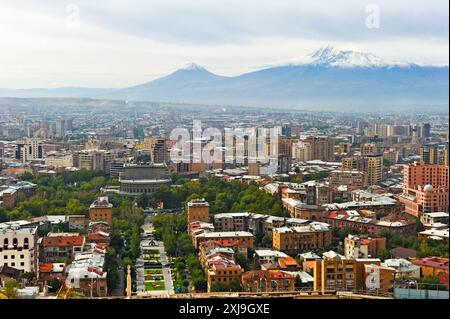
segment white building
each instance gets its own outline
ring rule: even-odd
[[[396,277],[399,278],[403,277],[420,278],[420,267],[412,263],[405,259],[397,258],[399,259],[388,259],[384,261],[385,262],[380,265],[387,267],[394,268],[396,272]]]
[[[265,250],[255,250],[255,259],[261,264],[278,262],[278,259],[283,258],[289,257],[288,255],[280,251],[273,250],[267,249],[263,249]]]
[[[56,153],[52,154],[48,154],[45,158],[45,165],[53,166],[55,168],[68,167],[72,167],[73,165],[73,158],[72,154],[61,154]]]
[[[26,272],[37,271],[37,229],[38,227],[25,221],[18,221],[16,222],[9,222],[0,224],[0,263],[20,270]]]

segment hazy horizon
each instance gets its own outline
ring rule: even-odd
[[[147,82],[171,73],[189,62],[197,63],[215,74],[234,76],[302,57],[324,46],[331,45],[341,49],[372,53],[387,61],[399,61],[430,65],[448,65],[448,2],[442,1],[345,1],[300,1],[284,0],[273,3],[266,1],[208,1],[202,0],[186,3],[180,0],[142,2],[138,1],[93,3],[85,0],[66,2],[46,0],[37,4],[20,0],[13,3],[0,0],[0,48],[2,55],[0,62],[0,88],[13,89],[71,87],[120,88]]]

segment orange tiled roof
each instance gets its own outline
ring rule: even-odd
[[[300,267],[295,259],[291,257],[282,257],[284,258],[279,258],[278,261],[280,265],[281,268],[298,267],[298,268]]]
[[[81,235],[77,236],[57,236],[47,237],[47,236],[43,238],[43,245],[46,246],[65,247],[82,246],[84,242],[85,237]]]
[[[42,273],[47,273],[52,272],[53,267],[52,263],[46,263],[44,264],[40,264],[39,267],[39,272]]]

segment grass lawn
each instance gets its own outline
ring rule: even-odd
[[[157,282],[145,282],[145,289],[148,291],[154,291],[163,290],[167,289],[165,287],[164,281],[159,281]]]
[[[144,276],[145,281],[155,281],[164,280],[164,278],[163,274],[154,274],[150,275],[146,275]],[[159,278],[159,279],[156,278],[160,277]]]
[[[161,275],[163,274],[163,270],[160,268],[158,269],[145,269],[144,271],[145,275],[152,275],[150,274],[157,275]]]
[[[144,254],[153,255],[159,255],[160,253],[161,252],[157,249],[144,249],[143,252]]]

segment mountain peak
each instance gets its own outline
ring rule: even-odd
[[[206,71],[208,70],[204,67],[198,64],[191,62],[190,62],[186,64],[179,70],[194,71]]]
[[[333,66],[344,67],[364,67],[385,66],[389,64],[385,62],[381,58],[373,54],[369,53],[365,53],[357,51],[345,50],[340,50],[332,46],[327,46],[321,48],[309,55],[312,60],[312,64],[316,64]]]

